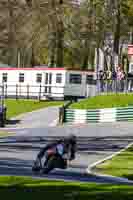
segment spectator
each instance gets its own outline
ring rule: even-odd
[[[100,92],[104,92],[104,72],[105,71],[101,70],[100,69],[98,79]]]
[[[125,82],[126,75],[124,71],[125,70],[121,70],[121,75],[122,73],[121,80],[121,92],[125,91],[124,90]]]
[[[117,75],[115,69],[113,69],[112,72],[112,91],[115,92],[116,92],[116,85]]]
[[[106,90],[107,92],[111,92],[112,86],[112,73],[110,69],[109,68],[106,72]]]
[[[120,67],[118,67],[117,72],[117,91],[120,91],[118,92],[123,91],[123,87],[122,82],[124,79],[124,75],[125,77],[124,72]]]

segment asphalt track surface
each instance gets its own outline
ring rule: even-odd
[[[128,183],[128,181],[124,181],[121,179],[116,179],[109,177],[91,174],[88,174],[86,168],[87,170],[88,165],[99,159],[100,157],[103,158],[121,149],[126,145],[127,145],[132,138],[128,138],[128,140],[121,140],[112,138],[103,140],[102,138],[84,137],[78,137],[78,150],[76,158],[73,162],[71,162],[67,170],[61,170],[57,169],[52,172],[48,175],[37,174],[33,174],[31,170],[32,165],[40,148],[49,142],[57,140],[62,137],[56,136],[46,136],[42,137],[38,136],[34,137],[24,136],[19,136],[4,138],[0,139],[0,175],[17,175],[31,176],[37,178],[46,178],[59,180],[72,181],[90,182],[105,183]]]
[[[58,115],[58,109],[56,108],[43,109],[45,110],[36,111],[27,115],[21,116],[13,120],[11,124],[7,125],[8,126],[4,129],[14,133],[14,136],[0,138],[0,175],[14,175],[18,176],[22,175],[27,176],[31,176],[35,178],[46,178],[60,180],[71,181],[92,182],[103,183],[132,184],[127,180],[99,175],[91,174],[87,174],[87,167],[98,161],[105,158],[122,149],[133,141],[133,123],[120,123],[90,124],[86,126],[78,125],[71,126],[69,125],[54,127],[48,125],[53,125]],[[37,174],[33,174],[31,170],[32,165],[40,148],[49,142],[57,140],[71,133],[77,135],[78,139],[78,149],[76,159],[69,165],[68,169],[64,170],[55,170],[48,175]]]

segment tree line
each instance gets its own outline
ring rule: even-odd
[[[104,67],[106,68],[113,67],[116,63],[117,58],[118,60],[118,64],[128,63],[128,58],[126,48],[128,44],[133,44],[133,7],[132,0],[64,0],[0,0],[0,62],[2,62],[14,66],[23,67],[39,65],[48,65],[51,67],[61,67],[63,66],[72,68],[93,69],[95,64],[94,59],[97,53],[97,58],[96,62],[98,68],[99,58],[99,49],[103,52],[104,58]]]

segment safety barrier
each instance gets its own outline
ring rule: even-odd
[[[64,122],[71,123],[91,123],[104,122],[108,122],[125,121],[133,121],[133,106],[130,106],[126,107],[120,107],[114,108],[96,109],[85,110],[77,109],[65,109],[64,116]]]

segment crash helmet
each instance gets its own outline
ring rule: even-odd
[[[74,134],[70,134],[63,139],[68,143],[75,144],[77,142],[77,138]]]

